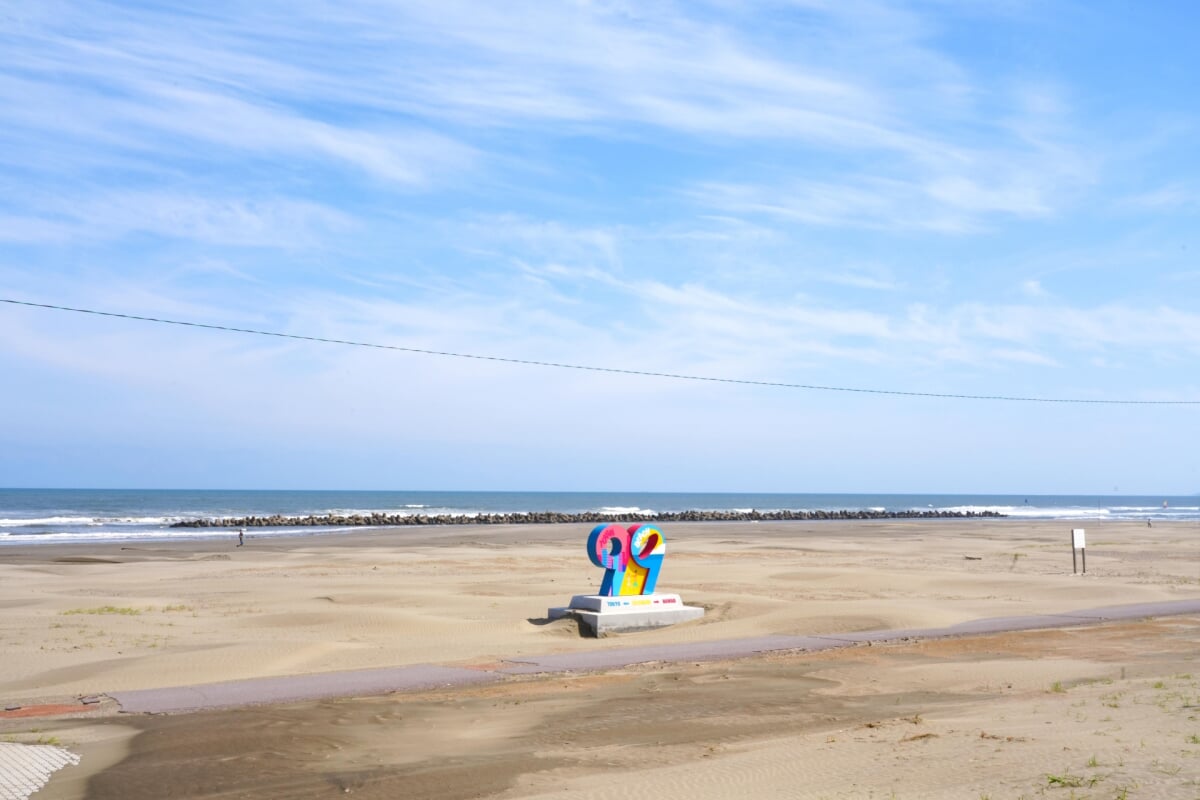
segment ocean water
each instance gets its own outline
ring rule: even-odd
[[[670,493],[598,492],[347,491],[0,489],[0,545],[100,541],[153,541],[229,535],[221,529],[172,529],[171,523],[188,519],[278,515],[291,516],[385,513],[391,515],[473,515],[538,511],[623,513],[698,510],[880,510],[992,511],[1014,518],[1045,520],[1200,520],[1200,495],[1184,496],[1086,496],[1003,495]],[[345,528],[255,528],[254,536],[336,533]]]

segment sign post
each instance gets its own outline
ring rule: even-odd
[[[1078,551],[1082,561],[1082,573],[1086,575],[1086,542],[1085,529],[1072,529],[1071,533],[1073,570],[1073,574],[1077,573],[1076,551]]]

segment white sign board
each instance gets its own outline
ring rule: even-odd
[[[1077,549],[1083,549],[1086,547],[1085,540],[1085,529],[1072,529],[1072,537],[1073,547]]]

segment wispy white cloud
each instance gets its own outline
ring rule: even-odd
[[[1073,194],[1090,179],[1090,171],[1075,157],[1063,156],[1060,146],[1003,151],[981,148],[964,161],[950,159],[938,164],[903,164],[867,173],[852,171],[833,179],[820,180],[771,177],[752,182],[702,181],[686,192],[698,204],[724,212],[810,225],[888,230],[909,230],[959,234],[984,230],[997,218],[1037,219],[1058,213]]]
[[[275,198],[258,200],[212,197],[157,191],[102,191],[74,198],[47,194],[26,198],[39,214],[22,218],[0,216],[0,241],[57,243],[114,241],[131,234],[140,233],[213,245],[294,249],[318,246],[326,235],[352,230],[356,223],[349,215],[319,203]]]
[[[513,219],[508,227],[513,239],[506,241],[493,230],[491,244],[498,259],[519,240],[519,249],[538,254],[519,263],[520,273],[537,277],[537,288],[502,305],[509,319],[538,318],[540,334],[526,340],[503,324],[480,345],[493,355],[502,341],[522,352],[559,361],[584,358],[597,365],[629,365],[675,372],[695,371],[786,380],[792,369],[833,360],[847,364],[930,369],[966,366],[971,371],[1001,362],[1063,370],[1085,356],[1107,353],[1117,360],[1137,353],[1147,358],[1167,358],[1173,353],[1195,357],[1200,339],[1200,315],[1169,305],[1148,307],[1112,302],[1093,305],[1073,304],[1040,291],[1029,304],[1001,304],[951,300],[887,305],[873,309],[856,306],[843,296],[819,293],[814,296],[769,294],[753,287],[718,286],[701,278],[656,279],[624,273],[619,252],[628,245],[621,230],[574,229],[564,225],[523,225]],[[436,307],[478,308],[487,303],[487,291],[458,284],[437,295]],[[492,314],[472,314],[472,324]],[[1036,281],[1025,286],[1025,291],[1042,288]]]
[[[245,282],[237,300],[194,292],[186,302],[177,288],[118,278],[66,289],[62,295],[80,306],[448,352],[726,378],[925,391],[986,390],[997,393],[1053,396],[1081,384],[1097,359],[1118,375],[1146,361],[1164,364],[1199,357],[1200,315],[1179,308],[1065,305],[912,304],[878,311],[831,307],[827,300],[762,296],[750,291],[718,290],[704,284],[627,278],[602,269],[536,268],[545,285],[526,294],[494,295],[487,286],[448,282],[405,296],[375,292],[353,295]],[[565,437],[584,450],[601,447],[604,437],[662,430],[685,445],[684,417],[702,426],[734,413],[764,416],[762,425],[781,424],[797,401],[793,396],[760,396],[752,404],[737,387],[698,390],[694,384],[280,340],[23,311],[0,314],[0,358],[60,370],[146,397],[166,398],[214,431],[252,426],[247,442],[303,434],[307,441],[347,437],[410,447],[427,435],[445,447],[519,446],[528,436]],[[588,286],[617,294],[617,301],[598,302]],[[622,403],[637,406],[636,420],[619,423],[633,412],[616,413]],[[1136,384],[1115,391],[1125,397],[1141,394]],[[805,397],[804,408],[823,407],[825,400]],[[1002,377],[1020,374],[1020,392]],[[715,399],[721,397],[721,412],[704,411]]]
[[[353,167],[368,176],[403,185],[424,186],[435,176],[452,175],[470,165],[475,156],[473,148],[419,127],[394,124],[363,126],[328,123],[265,100],[255,102],[214,92],[176,88],[165,82],[137,80],[124,85],[121,96],[99,96],[38,81],[0,84],[0,98],[22,111],[7,118],[18,126],[3,136],[18,145],[24,128],[24,148],[10,148],[4,160],[16,167],[23,167],[21,152],[38,152],[33,146],[39,136],[48,137],[53,162],[41,165],[46,169],[60,168],[63,154],[68,165],[99,167],[136,165],[161,174],[169,170],[162,164],[152,167],[145,162],[147,156],[204,161],[225,160],[219,153],[225,148],[266,157],[298,156]],[[223,149],[213,152],[195,150],[197,144]]]
[[[1025,350],[1001,348],[994,348],[986,352],[985,358],[1009,363],[1043,367],[1059,367],[1059,363],[1053,358],[1043,353]]]
[[[1146,308],[1110,303],[1092,307],[1039,305],[1035,306],[1005,305],[989,306],[968,302],[954,311],[970,334],[994,340],[1029,345],[1040,342],[1045,347],[1062,347],[1081,352],[1103,350],[1141,352],[1148,357],[1153,353],[1164,355],[1173,351],[1195,355],[1200,354],[1200,314],[1164,305]]]
[[[877,291],[891,291],[896,289],[897,285],[893,280],[860,273],[849,272],[851,273],[841,273],[825,276],[826,282],[862,289]]]
[[[830,103],[861,109],[875,104],[871,95],[833,71],[798,67],[794,62],[771,55],[734,35],[731,27],[684,14],[669,6],[647,7],[634,14],[612,4],[568,4],[548,7],[539,3],[518,3],[500,7],[458,2],[401,6],[370,6],[366,16],[343,24],[378,26],[378,13],[413,46],[456,43],[473,56],[468,62],[430,59],[419,79],[394,72],[409,102],[417,103],[427,113],[462,115],[473,122],[510,123],[523,118],[589,122],[625,121],[695,131],[787,135],[806,130],[825,138],[836,134],[826,128],[855,124],[853,117],[829,113]],[[788,126],[764,129],[761,123],[774,119]]]
[[[500,301],[485,292],[457,291],[452,295],[402,302],[328,295],[294,296],[283,309],[289,329],[300,334],[349,338],[468,353],[683,372],[718,363],[743,366],[728,377],[749,377],[789,380],[791,367],[813,354],[831,355],[873,365],[886,359],[892,366],[980,362],[990,359],[1049,367],[1062,367],[1061,351],[1088,357],[1180,354],[1192,358],[1200,354],[1200,314],[1164,307],[1139,309],[1109,304],[1095,307],[960,304],[949,307],[911,306],[892,313],[831,309],[814,303],[778,301],[723,293],[701,286],[609,279],[604,280],[623,294],[627,311],[608,325],[596,324],[596,309],[578,308],[574,300],[547,306],[546,295]],[[212,311],[199,306],[171,308],[161,296],[115,289],[109,303],[125,309],[138,306],[199,318]],[[565,282],[591,282],[596,276],[543,272]],[[579,297],[567,287],[559,287],[572,298]],[[330,350],[330,364],[342,356]]]
[[[236,32],[236,18],[146,11],[141,17],[127,9],[112,9],[112,15],[95,15],[67,6],[57,15],[23,27],[10,38],[16,61],[0,74],[0,100],[4,100],[8,141],[30,145],[41,138],[57,161],[65,154],[77,163],[97,167],[119,163],[145,163],[147,156],[223,161],[220,152],[197,151],[196,144],[268,156],[302,157],[350,166],[382,181],[419,186],[468,166],[476,155],[471,147],[420,124],[384,118],[377,113],[329,113],[358,90],[348,81],[342,94],[304,95],[328,80],[313,64],[291,61],[288,49],[272,49],[273,37],[287,35],[286,18],[268,19],[259,39]],[[22,157],[9,147],[8,158]]]
[[[490,258],[536,280],[514,307],[539,308],[584,321],[583,330],[604,331],[606,341],[635,343],[617,358],[654,359],[668,371],[682,371],[719,353],[724,363],[760,374],[777,373],[820,354],[850,363],[936,367],[1000,361],[1061,368],[1072,360],[1063,354],[1111,354],[1196,352],[1200,335],[1200,316],[1167,302],[1148,306],[1132,299],[1084,303],[1065,294],[1047,292],[1038,278],[1016,279],[1012,290],[1028,297],[1026,303],[980,302],[977,296],[897,283],[888,266],[838,268],[819,258],[820,272],[808,266],[797,267],[788,282],[775,275],[765,282],[729,280],[713,267],[708,241],[675,242],[672,257],[695,268],[661,271],[655,276],[626,268],[631,253],[658,233],[654,227],[584,226],[540,222],[514,217],[473,221],[464,240],[481,241]],[[439,305],[474,305],[468,300],[476,291],[489,292],[493,284],[460,285],[446,285]],[[565,335],[556,339],[555,359],[569,359],[571,350],[594,352],[582,342]],[[840,291],[846,285],[872,290],[871,296]],[[545,345],[530,342],[533,351]]]
[[[864,178],[857,181],[831,182],[795,181],[784,185],[707,183],[699,185],[691,195],[696,201],[724,212],[771,218],[784,223],[883,230],[914,229],[944,232],[961,232],[975,228],[970,219],[962,215],[951,213],[931,202],[928,192],[919,186],[892,179]]]
[[[1040,281],[1035,279],[1029,279],[1022,282],[1020,286],[1021,292],[1032,298],[1041,298],[1045,297],[1049,294],[1042,285]]]
[[[994,215],[1028,218],[1052,214],[1069,187],[1088,180],[1062,92],[1042,84],[1005,88],[988,85],[934,48],[935,27],[911,8],[871,2],[770,7],[781,28],[773,33],[745,23],[764,9],[716,4],[631,8],[612,3],[559,4],[391,3],[362,0],[348,3],[217,5],[202,12],[110,7],[100,15],[65,4],[56,15],[32,14],[9,26],[21,69],[0,71],[0,100],[6,107],[10,159],[50,136],[44,170],[73,161],[98,169],[117,164],[161,172],[160,155],[212,164],[239,157],[308,160],[402,187],[432,189],[496,159],[497,130],[536,129],[536,133],[639,140],[671,132],[718,147],[745,141],[769,141],[784,165],[771,180],[691,179],[690,197],[724,214],[760,214],[811,225],[960,232],[976,230]],[[865,158],[872,168],[812,170],[809,165],[819,156]]]
[[[1127,197],[1123,202],[1124,206],[1141,210],[1158,211],[1166,211],[1181,210],[1200,206],[1200,191],[1177,183],[1164,186]]]
[[[938,179],[930,183],[872,177],[849,178],[838,182],[793,181],[784,184],[766,183],[755,184],[701,183],[688,194],[698,203],[727,213],[769,218],[785,223],[891,231],[910,230],[957,234],[981,230],[983,215],[990,212],[1006,212],[1024,216],[1039,216],[1049,210],[1033,186],[981,189],[978,184],[959,178]]]
[[[0,242],[29,244],[62,242],[72,238],[74,227],[62,222],[38,216],[7,214],[0,213]]]

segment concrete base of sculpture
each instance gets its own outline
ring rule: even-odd
[[[602,637],[606,634],[658,628],[700,618],[706,613],[703,608],[684,605],[679,595],[658,593],[647,595],[606,596],[596,595],[579,595],[572,598],[570,606],[548,609],[548,618],[555,619],[571,616],[576,619],[596,637]]]

